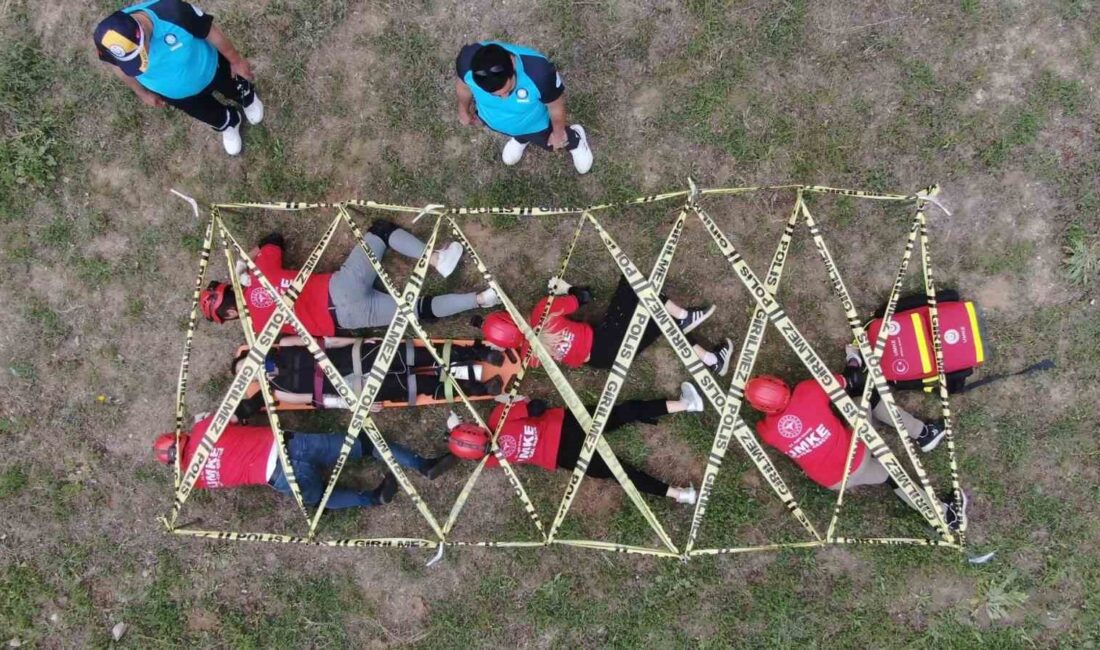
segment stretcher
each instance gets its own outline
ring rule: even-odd
[[[503,350],[503,363],[498,365],[485,361],[463,362],[463,365],[480,367],[480,381],[487,382],[499,376],[502,381],[502,392],[507,393],[512,387],[520,370],[521,360],[517,352],[512,350]],[[462,400],[449,389],[442,398],[418,394],[413,401],[405,400],[377,400],[376,404],[381,404],[383,408],[392,408],[456,403]],[[431,339],[444,361],[448,360],[454,348],[471,346],[480,342],[472,339],[436,339]],[[291,411],[312,410],[316,408],[313,404],[279,403],[275,406],[277,411]],[[245,398],[250,398],[261,391],[258,382],[252,382],[246,391]],[[492,400],[495,395],[482,395],[476,396],[466,395],[472,401]],[[418,348],[424,348],[423,341],[416,339],[411,342]],[[248,346],[241,346],[238,350],[238,355],[248,351]],[[382,339],[364,339],[364,341],[379,341]],[[278,343],[272,349],[278,348]]]

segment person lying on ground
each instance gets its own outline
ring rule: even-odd
[[[483,41],[464,46],[456,58],[456,89],[459,123],[469,126],[483,124],[489,129],[510,137],[502,152],[503,163],[510,166],[519,162],[527,146],[532,143],[545,150],[569,150],[576,170],[583,175],[592,168],[593,157],[584,128],[580,124],[567,125],[563,82],[556,68],[544,55],[527,47],[495,41]]]
[[[227,425],[198,476],[195,487],[202,489],[216,489],[255,485],[267,485],[286,496],[292,493],[276,448],[276,439],[270,426],[248,426],[234,422]],[[327,476],[337,461],[345,438],[345,433],[304,433],[286,432],[287,454],[304,502],[312,507],[319,504],[327,483]],[[155,458],[166,466],[178,462],[185,471],[214,416],[208,415],[197,420],[189,434],[181,434],[179,441],[184,453],[178,455],[174,433],[161,434],[154,442]],[[392,473],[388,472],[374,490],[361,491],[336,487],[325,505],[330,510],[386,504],[393,500],[398,484]],[[413,469],[432,481],[454,465],[455,457],[449,454],[427,459],[400,444],[386,442],[400,466]],[[359,433],[348,458],[356,461],[370,456],[381,461],[381,455],[366,435]]]
[[[766,415],[756,424],[757,432],[767,445],[777,449],[794,461],[812,481],[831,490],[840,490],[853,432],[837,415],[827,394],[815,380],[809,379],[798,383],[793,391],[781,379],[771,376],[756,376],[745,385],[745,397],[751,406]],[[846,488],[887,483],[899,498],[916,510],[908,496],[890,476],[884,466],[870,453],[863,441],[857,441]],[[951,497],[941,497],[941,511],[948,526],[955,531],[967,506],[967,497],[963,492],[960,513]],[[903,411],[907,435],[915,441],[931,436],[928,426]],[[889,424],[889,419],[884,406],[872,412],[871,424]],[[848,391],[853,389],[843,377],[837,376]]]
[[[539,339],[554,359],[570,368],[585,366],[610,370],[628,329],[633,312],[640,301],[624,277],[620,277],[615,293],[604,315],[594,325],[568,317],[593,299],[591,291],[585,287],[574,287],[556,278],[551,279],[548,290],[556,296]],[[480,324],[486,343],[505,349],[520,349],[526,355],[529,344],[508,313],[500,311],[488,314]],[[715,312],[715,306],[684,308],[662,294],[664,305],[683,333],[688,334],[699,326]],[[727,373],[733,349],[732,341],[727,338],[721,347],[709,351],[697,343],[693,343],[694,352],[707,367],[723,376]],[[651,319],[638,344],[638,355],[662,335],[658,325]],[[528,322],[534,329],[542,315],[548,298],[542,298],[532,311]],[[536,368],[540,362],[533,356],[530,364]]]
[[[93,36],[99,60],[114,66],[113,71],[147,106],[161,108],[170,105],[207,124],[222,135],[223,146],[229,155],[238,155],[242,147],[240,128],[242,117],[255,126],[263,120],[264,108],[256,93],[250,64],[213,22],[212,16],[182,0],[150,0],[116,11],[98,23]]]
[[[299,336],[285,336],[269,352],[265,361],[266,373],[272,387],[274,400],[289,404],[312,404],[315,408],[334,409],[348,408],[346,404],[323,372]],[[423,394],[441,400],[444,395],[444,387],[439,366],[425,347],[413,346],[414,358],[410,364],[403,345],[385,375],[373,406],[381,409],[381,401],[404,402]],[[325,337],[323,341],[326,354],[356,394],[360,393],[381,347],[381,340],[343,337]],[[478,362],[501,363],[504,355],[481,344],[454,346],[451,352],[450,371],[463,391],[470,396],[497,395],[502,392],[503,380],[498,376],[484,382],[480,380],[482,369]],[[258,392],[242,401],[235,412],[239,418],[246,419],[265,407],[262,394]],[[235,358],[232,369],[234,376],[249,353],[246,349]]]
[[[945,421],[941,418],[925,423],[898,406],[899,414],[907,435],[926,453],[933,451],[939,444],[946,434]],[[849,344],[845,346],[846,364],[844,375],[845,390],[855,400],[861,399],[868,373],[861,354],[856,347]],[[877,390],[873,389],[871,399],[873,423],[890,423],[890,416]]]
[[[558,468],[573,470],[580,456],[586,433],[573,414],[563,407],[549,408],[543,400],[519,398],[510,410],[496,442],[506,460],[512,464],[532,464],[552,471]],[[699,412],[703,410],[703,400],[691,382],[683,382],[680,397],[674,399],[632,400],[616,405],[611,411],[604,429],[604,435],[636,422],[654,424],[664,415],[682,412]],[[447,424],[450,431],[449,448],[454,456],[467,460],[479,460],[489,453],[490,432],[476,425],[464,423],[452,412]],[[622,463],[625,472],[640,492],[651,495],[667,497],[684,504],[695,504],[697,493],[694,487],[674,487],[626,463]],[[587,476],[600,479],[612,478],[613,474],[597,451],[591,458],[586,471]],[[506,406],[500,403],[491,413],[489,426],[495,429]],[[500,465],[495,455],[490,455],[486,466],[493,467]]]
[[[357,244],[336,273],[313,273],[306,282],[294,306],[295,313],[310,334],[316,336],[333,336],[355,330],[388,326],[398,306],[392,296],[373,287],[377,276],[365,252]],[[450,316],[464,311],[495,306],[500,300],[491,288],[477,293],[449,294],[419,298],[414,307],[419,318],[426,321]],[[426,245],[409,232],[386,220],[375,220],[362,240],[380,261],[390,247],[406,257],[419,258]],[[286,292],[297,274],[296,270],[283,268],[284,237],[274,232],[263,238],[252,256],[257,267],[281,294]],[[218,324],[239,318],[235,295],[229,283],[213,281],[200,295],[200,305],[203,315],[209,320]],[[254,331],[261,332],[275,309],[275,300],[252,274],[244,274],[242,287]],[[462,256],[463,248],[459,243],[453,242],[431,254],[429,262],[444,278],[452,274]],[[282,333],[295,333],[294,329],[288,322],[282,329]]]

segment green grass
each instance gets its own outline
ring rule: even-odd
[[[1100,373],[1100,327],[1095,315],[1097,213],[1094,80],[1100,37],[1096,3],[1071,0],[1014,7],[970,0],[945,4],[927,16],[898,15],[840,3],[687,1],[681,4],[494,3],[478,17],[440,3],[352,3],[340,0],[219,3],[216,21],[254,62],[269,113],[264,126],[245,129],[246,152],[236,160],[218,154],[216,137],[172,111],[147,111],[87,53],[87,31],[108,3],[61,11],[50,0],[41,7],[15,2],[0,24],[0,241],[3,248],[0,300],[10,302],[0,353],[6,393],[0,404],[0,436],[12,451],[0,472],[0,515],[9,523],[0,575],[0,643],[15,636],[32,646],[105,647],[115,621],[130,625],[122,644],[137,647],[641,647],[1086,647],[1100,643],[1100,573],[1091,542],[1097,536],[1092,406]],[[956,217],[931,220],[937,271],[983,298],[994,279],[1031,300],[1033,277],[1056,283],[1034,306],[1014,299],[987,309],[992,374],[1049,356],[1059,364],[1052,373],[1007,381],[955,398],[962,477],[971,493],[975,550],[997,550],[995,564],[974,568],[953,553],[922,548],[864,547],[667,561],[576,549],[451,549],[440,566],[423,567],[430,552],[218,544],[163,535],[154,517],[170,503],[170,473],[146,461],[150,434],[170,427],[175,361],[204,223],[162,197],[168,185],[211,199],[334,199],[352,194],[412,204],[440,201],[470,205],[583,205],[635,196],[641,187],[681,187],[688,172],[705,187],[808,180],[890,193],[937,181]],[[500,139],[454,125],[451,64],[461,42],[494,35],[548,51],[564,72],[570,114],[592,132],[597,164],[579,178],[564,157],[532,151],[513,169],[498,164]],[[724,460],[697,547],[805,539],[735,442]],[[511,277],[506,268],[544,272],[547,244],[559,246],[560,221],[488,216],[462,222],[507,286],[522,279],[524,300],[533,299],[538,277]],[[868,268],[853,270],[852,287],[879,296],[881,249],[893,257],[899,241],[874,219],[896,216],[849,197],[812,197],[815,214]],[[669,294],[718,301],[720,312],[698,335],[711,344],[751,308],[730,275],[712,276],[715,252],[692,221],[669,281]],[[207,526],[301,526],[292,502],[258,488],[226,494],[197,493],[183,516]],[[191,383],[195,411],[213,406],[227,388],[228,356],[240,335],[203,323],[198,330]],[[886,488],[867,487],[846,501],[841,532],[928,533]],[[675,207],[665,204],[599,215],[636,261],[647,267]],[[573,511],[559,535],[656,546],[653,533],[628,500],[601,518]],[[712,210],[751,259],[757,238],[789,209],[788,198],[759,195]],[[535,540],[531,521],[506,486],[503,494],[480,494],[481,518],[464,538]],[[292,233],[298,262],[323,217],[313,213],[225,213],[243,243],[276,227]],[[606,297],[615,281],[604,248],[589,234],[581,241],[572,271]],[[790,271],[783,298],[812,313],[819,262],[804,236],[791,253],[811,265]],[[661,424],[702,466],[717,426],[711,413]],[[770,452],[803,509],[825,525],[835,498]],[[612,443],[622,458],[661,475],[649,426],[617,432]],[[519,473],[545,522],[556,511],[563,476],[523,467]],[[625,394],[646,398],[668,370],[649,352],[638,360]],[[358,537],[375,513],[326,514],[320,534]],[[409,415],[383,432],[442,449],[420,429],[439,422],[434,413]],[[691,517],[687,509],[650,498],[655,513],[681,544]],[[347,413],[285,416],[288,429],[342,430]],[[823,319],[797,319],[815,345],[840,344]],[[768,351],[757,368],[783,374],[804,372],[794,359]],[[570,373],[586,399],[599,391],[602,373]],[[462,290],[477,282],[468,269],[431,289]],[[948,472],[942,448],[926,460],[941,483]],[[114,319],[97,312],[100,293],[120,303]],[[524,390],[549,392],[544,374],[536,373]],[[621,490],[613,481],[586,481],[584,490]],[[120,404],[94,404],[100,392],[125,397]],[[1016,32],[1041,40],[1039,47],[1004,38]],[[363,54],[363,71],[341,67]],[[375,467],[344,479],[365,482]],[[422,526],[406,498],[397,503]],[[217,252],[211,274],[224,275]]]

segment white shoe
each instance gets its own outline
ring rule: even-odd
[[[480,308],[487,308],[496,306],[500,304],[500,299],[494,289],[490,288],[476,294],[476,302]]]
[[[242,141],[240,133],[240,124],[227,128],[222,132],[223,144],[225,150],[229,155],[234,156],[240,154],[242,147]]]
[[[713,371],[717,372],[720,377],[725,377],[728,372],[733,350],[733,341],[727,337],[723,345],[712,352],[716,358],[716,362],[713,366],[709,366]]]
[[[693,485],[686,488],[680,488],[677,496],[675,500],[678,503],[692,505],[696,504],[697,496],[697,492]]]
[[[503,148],[502,157],[504,164],[511,166],[517,164],[521,159],[525,150],[529,144],[521,143],[514,138],[510,138]]]
[[[458,365],[450,368],[451,375],[454,379],[459,380],[467,381],[472,379],[478,381],[482,381],[482,369],[480,365]]]
[[[572,156],[575,168],[579,174],[586,174],[592,167],[594,159],[593,154],[589,146],[584,128],[579,125],[573,125],[568,128],[572,129],[579,135],[579,143],[577,147],[570,151]]]
[[[681,394],[679,400],[685,405],[685,411],[692,412],[700,412],[704,410],[704,404],[702,399],[695,387],[691,382],[683,382],[681,385]]]
[[[264,116],[264,105],[258,96],[254,95],[253,102],[246,107],[243,107],[244,114],[249,124],[254,125],[261,123]]]
[[[463,246],[457,242],[452,242],[445,247],[439,250],[438,261],[436,269],[442,277],[447,278],[453,273],[462,257],[464,252]]]

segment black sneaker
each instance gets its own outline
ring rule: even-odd
[[[476,349],[475,357],[479,360],[493,365],[500,366],[504,364],[504,356],[502,351],[493,349],[486,346],[478,346]]]
[[[397,481],[393,473],[387,472],[382,481],[372,492],[374,498],[377,505],[384,505],[390,503],[395,497],[398,485]]]
[[[961,519],[967,515],[968,503],[968,497],[965,491],[960,491],[961,497],[961,510],[952,498],[943,501],[944,509],[944,517],[949,529],[953,532],[957,532],[961,524]]]
[[[915,440],[922,452],[930,452],[935,449],[946,434],[945,422],[942,418],[935,421],[926,423],[921,433]]]
[[[718,373],[718,375],[724,377],[728,372],[733,350],[733,341],[727,337],[722,347],[711,351],[717,358],[717,362],[713,365],[707,367]]]
[[[449,453],[442,456],[437,457],[431,460],[430,464],[421,473],[430,480],[434,480],[453,467],[457,461],[457,457]]]
[[[687,308],[687,313],[685,317],[681,319],[674,319],[684,334],[691,332],[699,326],[714,313],[716,307],[712,305],[708,307],[695,307]]]

